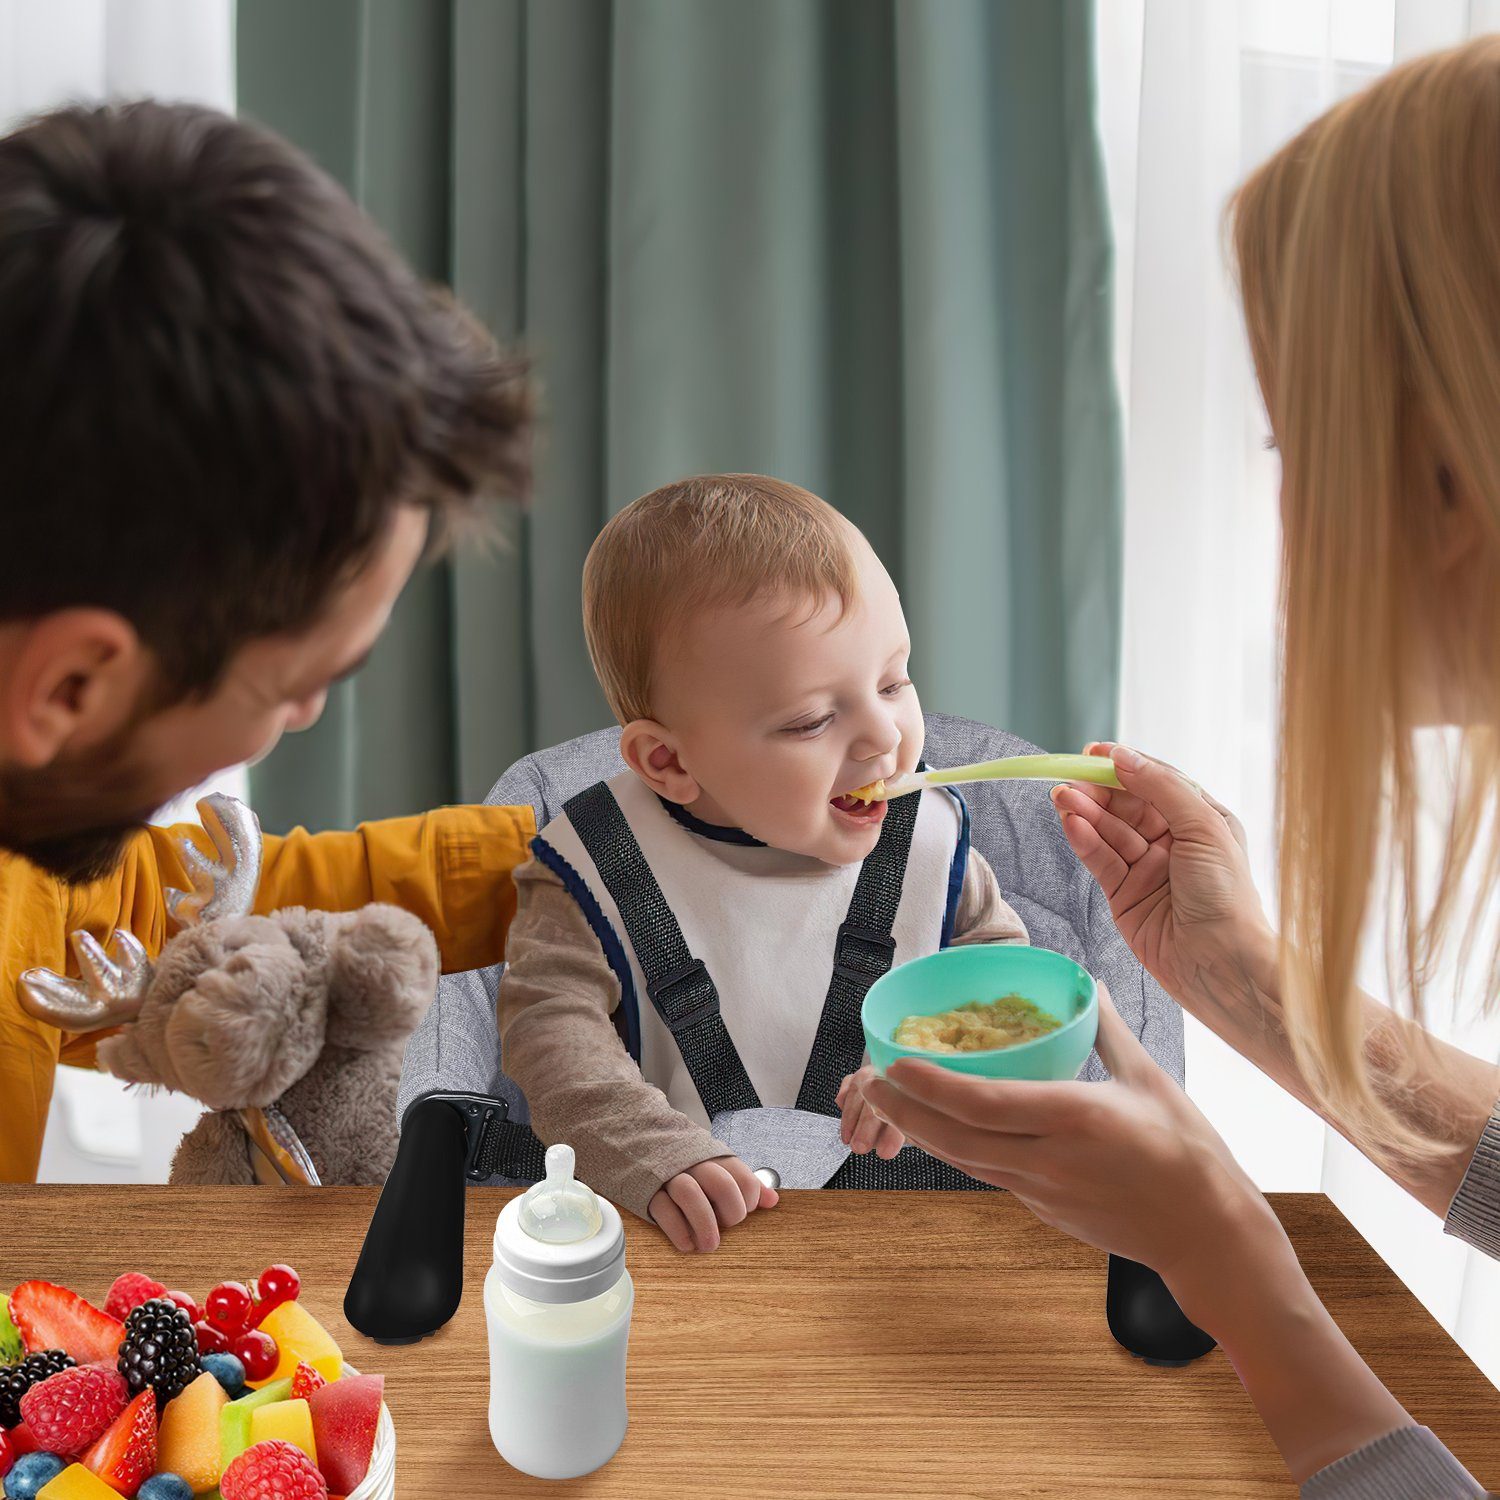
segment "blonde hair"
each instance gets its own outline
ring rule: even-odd
[[[1478,853],[1485,887],[1500,877],[1500,842],[1491,816],[1500,774],[1495,731],[1500,719],[1500,301],[1500,39],[1488,38],[1399,68],[1321,117],[1248,179],[1231,204],[1233,241],[1252,352],[1282,460],[1283,684],[1278,819],[1286,1024],[1295,1057],[1314,1089],[1370,1140],[1395,1153],[1423,1157],[1435,1141],[1400,1123],[1369,1081],[1355,973],[1377,868],[1389,848],[1395,928],[1387,932],[1419,1023],[1433,968],[1458,922],[1460,880]],[[1435,888],[1426,899],[1419,876],[1419,798],[1413,739],[1423,674],[1456,686],[1476,727],[1462,730]],[[1462,494],[1478,518],[1486,586],[1477,587],[1463,629],[1439,630],[1436,513]],[[1477,948],[1482,906],[1475,902],[1458,943],[1463,968]],[[1500,952],[1490,947],[1488,972],[1493,995]],[[1444,1122],[1424,1119],[1436,1138]]]
[[[831,595],[838,597],[841,615],[857,596],[857,575],[851,542],[856,530],[827,503],[796,485],[754,474],[711,474],[674,481],[636,500],[609,521],[593,543],[584,565],[583,600],[585,636],[593,665],[610,707],[622,725],[641,718],[654,718],[652,692],[659,645],[692,614],[709,607],[745,605],[762,597],[785,602],[789,614],[804,604],[812,614]]]

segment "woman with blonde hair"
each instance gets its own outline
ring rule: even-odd
[[[1469,1244],[1500,1258],[1500,1070],[1439,1041],[1421,1027],[1423,991],[1448,939],[1500,988],[1495,920],[1500,882],[1500,450],[1500,37],[1409,63],[1322,116],[1249,178],[1230,205],[1234,249],[1255,365],[1282,462],[1284,674],[1279,789],[1281,935],[1272,930],[1254,888],[1237,820],[1163,764],[1108,744],[1125,791],[1060,786],[1053,795],[1068,841],[1106,893],[1117,925],[1143,964],[1181,1004],[1330,1123]],[[1189,1317],[1223,1345],[1306,1497],[1470,1496],[1485,1493],[1432,1432],[1417,1425],[1357,1355],[1314,1294],[1276,1217],[1202,1115],[1151,1060],[1105,999],[1098,1048],[1113,1077],[1108,1085],[990,1083],[907,1062],[857,1084],[876,1115],[917,1144],[1023,1199],[1048,1223],[1157,1269]],[[1416,729],[1456,725],[1455,765],[1435,881],[1420,876]],[[1355,985],[1356,957],[1387,855],[1409,1017],[1379,1003]],[[1478,879],[1482,897],[1463,908],[1461,879]]]

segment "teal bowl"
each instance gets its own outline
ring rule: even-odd
[[[1069,958],[1050,950],[1014,944],[978,944],[953,946],[901,965],[880,977],[867,993],[862,1006],[863,1028],[871,1062],[880,1076],[898,1058],[912,1058],[935,1063],[956,1072],[998,1079],[1070,1080],[1077,1076],[1095,1043],[1098,1020],[1097,986],[1092,976]],[[901,1045],[891,1040],[899,1023],[908,1016],[938,1014],[972,1001],[989,1002],[1011,994],[1019,995],[1063,1023],[1060,1028],[1041,1037],[1004,1048],[962,1053],[945,1053]]]

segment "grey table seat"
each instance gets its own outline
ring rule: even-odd
[[[972,817],[971,841],[994,868],[1003,894],[1025,922],[1033,944],[1066,954],[1107,984],[1117,1009],[1159,1064],[1181,1084],[1185,1073],[1182,1011],[1142,968],[1116,930],[1103,895],[1068,847],[1043,783],[978,783],[962,789]],[[514,1120],[528,1119],[524,1097],[502,1070],[496,1018],[496,992],[503,965],[443,977],[432,1007],[408,1044],[398,1095],[398,1117],[418,1097],[441,1088],[505,1097]],[[492,805],[532,805],[539,829],[558,814],[571,795],[624,769],[618,750],[619,729],[610,727],[524,757],[503,774],[485,800]],[[1019,737],[977,722],[940,714],[927,714],[925,760],[933,766],[957,765],[1037,750]],[[1090,1055],[1080,1076],[1093,1081],[1107,1076],[1096,1054]]]

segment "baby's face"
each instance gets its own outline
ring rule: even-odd
[[[665,649],[657,665],[656,708],[669,740],[647,756],[655,771],[667,770],[672,778],[665,792],[705,821],[741,827],[767,844],[840,865],[861,861],[875,847],[886,810],[884,802],[851,813],[833,805],[832,798],[878,779],[914,770],[923,750],[924,725],[916,691],[907,675],[909,636],[896,589],[870,547],[855,535],[860,594],[840,621],[837,598],[831,595],[814,612],[811,600],[798,607],[772,601],[714,609],[692,617],[681,642]]]

